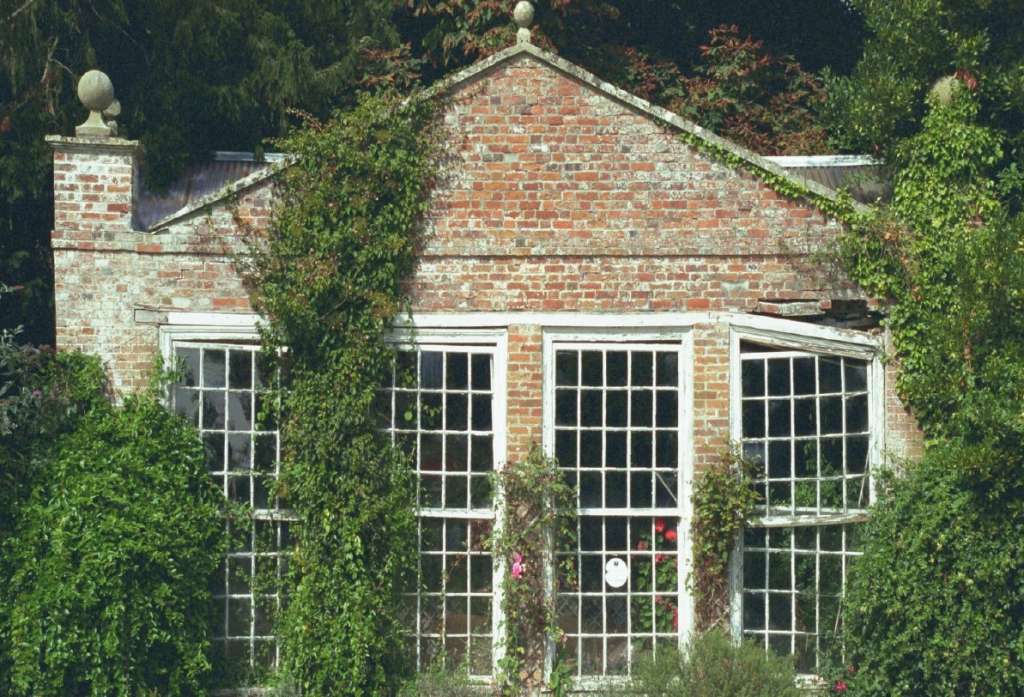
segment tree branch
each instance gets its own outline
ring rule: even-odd
[[[5,23],[10,23],[20,14],[28,9],[32,5],[38,0],[26,0],[25,2],[5,19]]]

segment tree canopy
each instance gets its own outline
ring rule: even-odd
[[[920,130],[926,112],[925,97],[936,80],[956,73],[978,97],[980,122],[1012,134],[1013,140],[1005,155],[1019,162],[1022,155],[1024,115],[1024,32],[1019,27],[1024,5],[1020,0],[993,0],[985,2],[954,0],[851,0],[851,5],[862,14],[867,30],[863,54],[850,76],[833,74],[828,81],[829,101],[826,122],[843,148],[892,157],[899,141]]]

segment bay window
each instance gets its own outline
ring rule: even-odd
[[[735,579],[736,618],[742,635],[780,654],[794,656],[799,673],[816,673],[822,651],[841,625],[840,605],[848,574],[860,553],[859,530],[871,501],[871,465],[874,448],[873,363],[869,356],[838,355],[742,340],[739,345],[739,427],[743,456],[760,466],[756,486],[762,502],[742,541],[741,570]]]

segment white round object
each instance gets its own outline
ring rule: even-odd
[[[534,8],[532,4],[526,0],[521,0],[516,5],[513,12],[513,18],[518,27],[523,28],[528,28],[532,22],[534,17]]]
[[[612,558],[606,563],[605,574],[606,583],[613,588],[620,588],[625,585],[629,577],[629,570],[628,566],[624,560],[620,558]]]
[[[104,73],[98,70],[90,70],[81,77],[77,87],[77,94],[81,103],[90,111],[101,112],[109,108],[114,100],[114,90],[110,78]]]

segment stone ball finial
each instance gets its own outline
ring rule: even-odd
[[[80,101],[88,110],[102,112],[108,108],[114,102],[114,90],[110,78],[100,70],[90,70],[83,75],[79,81],[77,89],[77,93]]]
[[[528,29],[533,22],[535,11],[532,3],[525,0],[520,0],[516,5],[513,12],[513,18],[518,27]]]
[[[104,73],[98,70],[90,70],[83,75],[78,83],[77,92],[80,102],[90,111],[89,116],[85,122],[76,127],[76,135],[87,137],[109,137],[115,134],[116,126],[112,128],[110,124],[104,119],[103,112],[111,108],[115,101],[113,85],[109,77]]]
[[[936,81],[929,91],[931,98],[941,105],[947,106],[952,103],[955,94],[962,86],[960,80],[954,75],[949,75],[941,78]]]
[[[529,28],[533,21],[534,17],[534,8],[531,2],[524,0],[520,0],[516,5],[513,11],[513,19],[518,27],[517,34],[517,42],[522,43],[529,43],[531,39],[531,33]]]

